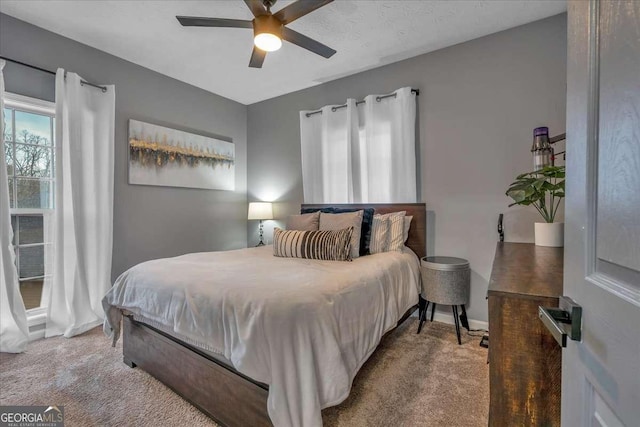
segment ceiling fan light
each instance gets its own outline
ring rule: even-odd
[[[282,23],[272,15],[268,14],[259,16],[254,19],[254,43],[257,48],[267,52],[277,51],[282,45],[281,34],[282,36]]]
[[[269,52],[275,51],[281,48],[282,44],[281,39],[277,36],[273,34],[269,33],[263,33],[257,34],[254,38],[254,43],[256,47],[264,51]]]

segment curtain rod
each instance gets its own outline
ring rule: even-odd
[[[376,101],[379,102],[383,99],[391,97],[396,97],[397,93],[394,93],[386,95],[381,95],[376,97]],[[342,108],[347,108],[347,104],[331,107],[331,111],[334,112]],[[323,113],[321,109],[319,110],[310,112],[305,114],[307,118],[312,115],[319,114]],[[411,92],[416,94],[418,97],[420,93],[419,89],[413,89],[412,87]],[[365,100],[361,100],[356,102],[356,106],[362,104],[366,102]]]
[[[20,65],[40,71],[46,73],[56,76],[56,72],[39,67],[9,58],[0,55],[0,58],[14,63]],[[102,86],[88,82],[84,80],[81,80],[81,85],[87,85],[96,88],[100,89],[103,93],[107,91],[107,86]],[[66,77],[66,70],[65,72],[65,79]]]

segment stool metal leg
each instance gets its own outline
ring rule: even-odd
[[[427,301],[425,306],[421,314],[418,328],[417,333],[418,335],[421,331],[423,324],[426,320],[426,315],[429,304],[429,301]]]
[[[422,316],[422,312],[425,308],[426,302],[427,302],[420,294],[419,298],[418,309],[418,318],[421,318]]]
[[[467,315],[466,312],[465,306],[463,303],[461,306],[462,313],[460,317],[460,320],[462,327],[466,328],[469,332],[470,328]]]
[[[452,306],[454,319],[455,324],[457,337],[459,345],[461,345],[461,341],[460,328],[458,314],[457,306],[454,305]]]
[[[436,307],[436,304],[434,303],[433,302],[431,316],[430,321],[433,322],[434,320],[434,315]]]

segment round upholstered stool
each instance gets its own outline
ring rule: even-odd
[[[423,257],[421,261],[422,289],[422,296],[426,301],[426,305],[421,313],[419,325],[417,334],[421,331],[423,324],[426,320],[426,314],[430,304],[432,304],[431,321],[433,320],[436,304],[451,305],[459,344],[461,344],[460,329],[460,319],[457,306],[461,306],[462,312],[462,322],[464,327],[469,329],[465,307],[469,300],[470,294],[470,269],[468,260],[459,258],[444,256]]]

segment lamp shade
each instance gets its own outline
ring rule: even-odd
[[[264,220],[273,219],[272,202],[250,202],[248,210],[248,220]]]

